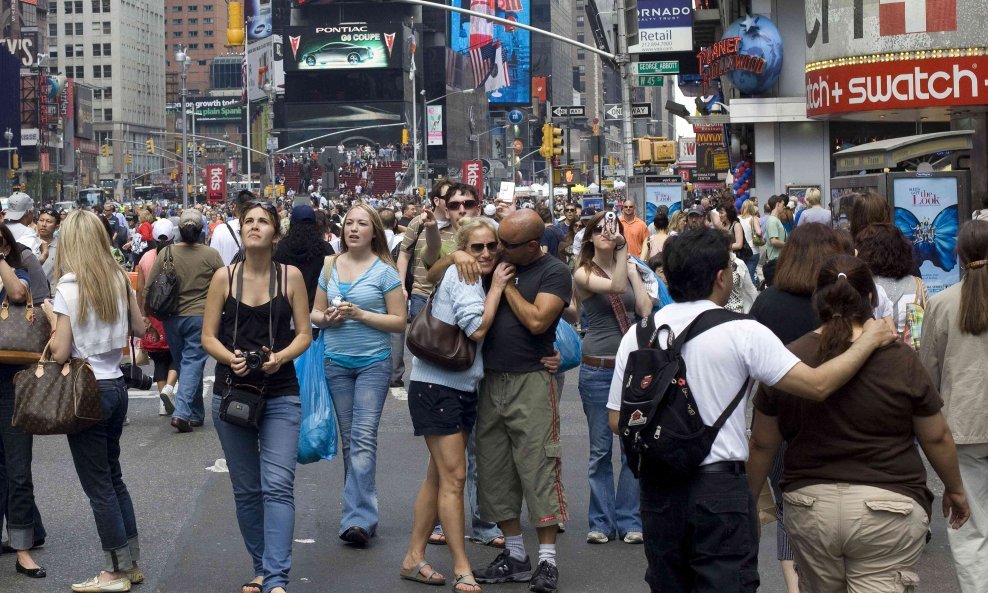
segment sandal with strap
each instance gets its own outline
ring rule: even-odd
[[[468,574],[457,575],[452,588],[455,593],[481,593],[482,590],[479,584],[475,579],[473,575],[468,573]]]
[[[422,574],[423,567],[431,566],[428,561],[424,560],[408,570],[400,570],[400,578],[423,584],[437,586],[441,586],[446,584],[446,579],[433,569],[429,574]]]
[[[262,583],[248,582],[241,585],[241,592],[248,590],[252,593],[263,593],[263,588]]]

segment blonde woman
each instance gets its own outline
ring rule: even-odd
[[[829,226],[833,226],[833,220],[831,211],[821,206],[821,193],[819,189],[811,188],[806,191],[805,200],[807,207],[796,214],[796,226],[812,223],[820,223]]]
[[[72,590],[79,593],[129,591],[132,583],[141,583],[144,577],[138,565],[140,551],[134,506],[122,477],[120,459],[120,439],[128,407],[127,387],[120,370],[123,349],[131,330],[143,331],[144,322],[126,273],[112,257],[109,240],[103,224],[95,214],[82,210],[73,210],[61,225],[55,273],[59,279],[53,303],[46,302],[44,308],[54,328],[51,355],[56,362],[63,363],[74,357],[85,359],[91,365],[97,381],[102,402],[102,419],[92,427],[67,437],[74,464],[82,486],[90,501],[105,562],[103,569],[97,576],[72,586]]]
[[[406,323],[406,305],[401,280],[390,256],[382,222],[377,212],[368,205],[358,204],[349,210],[344,218],[339,255],[326,257],[310,319],[325,332],[325,370],[339,424],[345,478],[340,539],[357,546],[365,546],[374,535],[378,524],[376,481],[377,432],[390,383],[391,367],[391,342],[389,333],[403,333]]]
[[[744,234],[744,240],[751,249],[753,255],[744,261],[751,276],[752,283],[757,286],[758,282],[756,271],[760,255],[760,246],[755,244],[755,237],[762,237],[762,231],[756,201],[748,199],[742,203],[740,215],[738,219]]]
[[[671,216],[668,227],[670,236],[682,232],[685,221],[685,214],[682,210],[678,210]]]

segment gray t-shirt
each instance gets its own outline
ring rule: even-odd
[[[594,294],[582,302],[584,311],[588,319],[588,329],[582,341],[582,353],[589,356],[602,357],[611,357],[615,355],[620,344],[623,334],[608,295],[604,294]],[[633,289],[629,283],[625,290],[620,296],[626,311],[631,315],[635,315],[635,301]],[[635,321],[633,316],[629,321],[632,325]]]
[[[812,207],[803,211],[802,215],[800,217],[797,227],[804,224],[815,223],[820,223],[828,226],[832,226],[832,216],[830,210],[819,207]]]

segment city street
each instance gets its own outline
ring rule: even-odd
[[[146,581],[133,591],[172,593],[238,593],[240,584],[252,578],[250,564],[237,527],[228,475],[208,470],[223,456],[210,419],[192,434],[177,434],[158,413],[158,400],[153,393],[131,391],[129,424],[122,439],[124,476],[136,504]],[[344,545],[336,536],[341,505],[342,465],[340,459],[299,467],[296,484],[296,519],[294,557],[289,592],[421,592],[433,589],[398,579],[399,566],[406,546],[413,500],[427,460],[423,441],[413,436],[403,390],[395,389],[388,399],[381,428],[378,475],[381,526],[369,549],[361,550]],[[48,569],[48,578],[36,581],[14,573],[14,556],[6,555],[0,562],[0,592],[32,593],[69,591],[69,584],[95,575],[103,561],[91,511],[77,480],[64,436],[36,438],[34,470],[36,496],[48,530],[47,544],[34,558]],[[571,518],[559,540],[560,591],[576,593],[601,591],[636,592],[648,591],[642,579],[645,568],[642,547],[613,542],[603,545],[588,545],[584,541],[588,490],[586,479],[586,425],[576,386],[578,371],[569,372],[561,404],[564,448],[564,479]],[[922,590],[950,593],[958,592],[941,516],[934,519],[934,538],[918,565]],[[785,593],[775,559],[775,524],[764,529],[761,545],[762,592]],[[428,557],[451,582],[451,559],[445,547],[429,546]],[[491,561],[498,551],[468,543],[467,550],[475,567]],[[527,585],[485,585],[484,591],[527,592]],[[530,555],[537,552],[534,530],[526,527],[526,542]]]

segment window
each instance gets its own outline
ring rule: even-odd
[[[106,99],[112,99],[112,87],[104,87],[103,90],[103,98]]]
[[[56,47],[50,46],[48,52],[50,58],[53,59],[57,59],[58,57],[58,52]],[[68,75],[71,72],[67,72]]]
[[[74,46],[70,44],[66,44],[65,47],[65,57],[74,57]]]
[[[188,24],[193,25],[198,24],[198,18],[192,18],[188,19]]]
[[[178,5],[172,7],[173,12],[182,12],[183,8],[182,6]]]
[[[579,14],[576,18],[576,23],[577,27],[584,27],[585,25],[585,16]]]
[[[242,88],[242,57],[232,56],[222,56],[213,59],[210,68],[210,79],[212,88],[217,89]]]
[[[188,8],[188,12],[197,12],[198,10],[198,6],[196,5],[189,5]]]
[[[111,44],[109,43],[104,43],[103,46],[103,55],[108,57],[111,56]]]
[[[108,35],[111,34],[111,22],[109,21],[104,21],[103,24],[103,33]]]
[[[189,50],[197,50],[199,49],[199,45],[196,43],[192,43],[186,48]]]
[[[64,8],[63,10],[64,14],[72,14],[73,12],[73,2],[69,1],[65,1],[64,4]]]
[[[57,23],[50,23],[49,26],[48,33],[49,38],[53,38],[57,37]]]
[[[104,14],[105,13],[109,13],[111,9],[110,7],[111,3],[111,0],[102,0],[102,5]]]
[[[97,44],[92,44],[92,56],[97,57],[103,56],[102,55],[102,44],[101,44],[95,43]]]
[[[585,53],[586,52],[581,49],[577,51],[576,56],[577,60],[585,60]]]
[[[93,22],[92,25],[92,32],[96,34],[100,34],[102,31],[102,24],[99,22]],[[67,23],[66,27],[67,29],[69,25]]]
[[[585,43],[585,34],[581,31],[576,34],[576,40],[581,43]]]
[[[75,78],[79,79],[83,79],[85,76],[84,70],[84,66],[76,66],[75,69]]]
[[[211,17],[207,17],[203,19],[203,24],[212,24],[214,23],[214,19]]]
[[[104,121],[108,121],[108,122],[113,120],[113,115],[112,108],[108,108],[103,110],[103,117]]]
[[[203,11],[206,12],[213,12],[214,8],[214,6],[210,4],[208,4],[203,6]]]
[[[67,36],[72,36],[74,33],[74,28],[73,23],[65,23],[64,26],[64,34]]]
[[[101,9],[101,0],[91,0],[91,12],[95,14],[102,12]]]
[[[198,34],[199,32],[195,30],[193,30],[188,32],[188,36],[191,37],[198,37]]]
[[[84,45],[82,44],[75,44],[75,52],[76,56],[81,57],[85,56],[84,55]]]
[[[76,23],[75,24],[75,35],[80,36],[84,35],[84,31],[83,30],[84,25],[82,22],[78,22]]]
[[[175,38],[180,38],[183,36],[183,32],[181,31],[176,31],[172,32],[172,37]]]
[[[174,18],[176,19],[172,19],[172,24],[175,26],[179,26],[183,24],[183,19],[179,18]]]
[[[112,76],[112,69],[111,65],[104,65],[103,68],[103,73],[105,78],[111,78]],[[583,68],[582,65],[581,68]]]
[[[102,90],[98,88],[97,88],[93,90],[93,98],[94,100],[98,100],[102,99]]]
[[[74,3],[75,11],[78,15],[83,13],[83,0],[75,0]]]
[[[91,68],[93,68],[93,77],[96,78],[102,78],[102,66],[98,65],[95,65]]]
[[[206,66],[207,64],[207,60],[198,60],[197,63],[200,66]]]
[[[209,37],[213,37],[214,35],[214,31],[212,30],[207,30],[203,32],[204,36]]]
[[[212,43],[205,43],[204,45],[204,49],[214,49],[214,44]]]

